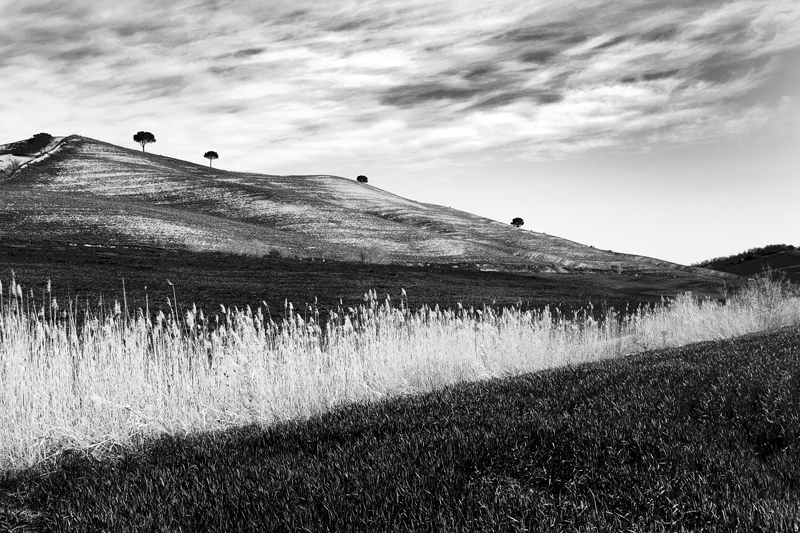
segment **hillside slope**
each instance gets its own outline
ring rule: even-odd
[[[789,279],[800,282],[800,250],[793,250],[767,255],[744,261],[731,265],[725,265],[715,269],[719,271],[746,277],[751,277],[760,274],[769,268],[774,272],[782,272],[786,274]]]
[[[800,249],[793,245],[783,244],[773,244],[761,247],[752,248],[738,254],[710,259],[694,264],[696,266],[743,277],[752,277],[769,270],[779,275],[784,275],[790,280],[800,283]]]
[[[470,263],[479,267],[541,271],[573,270],[647,272],[681,271],[701,274],[708,271],[643,257],[603,251],[560,238],[521,229],[454,209],[412,201],[367,184],[335,176],[279,176],[225,171],[73,135],[59,140],[58,147],[47,156],[33,161],[0,182],[6,202],[0,205],[0,235],[34,240],[56,239],[74,242],[147,244],[152,246],[241,251],[263,254],[273,249],[289,255],[354,260],[363,252],[397,262]]]

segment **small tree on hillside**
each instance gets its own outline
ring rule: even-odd
[[[218,159],[218,154],[214,151],[209,151],[204,154],[204,158],[205,158],[209,159],[209,163],[210,167],[212,166],[212,162],[214,159]]]
[[[516,217],[511,221],[511,225],[518,228],[524,225],[524,221],[521,217]]]
[[[360,183],[368,183],[368,179],[367,177],[363,175],[359,175],[356,180]]]
[[[155,143],[156,140],[153,134],[149,132],[141,131],[133,135],[133,140],[141,145],[144,153],[145,149],[145,145],[151,143]]]

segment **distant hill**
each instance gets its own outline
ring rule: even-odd
[[[59,146],[63,138],[56,138],[47,133],[39,133],[28,139],[3,145],[0,145],[0,181],[9,178],[23,166],[42,159]]]
[[[774,244],[763,247],[753,248],[738,254],[706,260],[693,265],[745,277],[750,277],[761,273],[768,269],[786,274],[789,279],[800,282],[800,249],[793,245],[779,244]]]
[[[558,237],[530,231],[446,207],[413,201],[352,179],[327,175],[287,176],[232,172],[123,147],[75,135],[62,138],[55,137],[35,153],[27,153],[22,166],[0,176],[4,202],[0,206],[0,239],[55,240],[74,243],[139,245],[167,248],[217,250],[259,255],[275,251],[283,255],[358,261],[461,264],[482,269],[525,270],[537,272],[582,271],[665,272],[712,275],[709,271],[650,258],[600,250]],[[27,146],[27,142],[0,146],[0,155]]]
[[[24,157],[33,157],[39,154],[45,149],[54,141],[54,137],[47,133],[39,133],[25,140],[12,143],[0,146],[0,155],[12,155]]]

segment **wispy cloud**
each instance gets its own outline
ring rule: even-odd
[[[145,119],[175,126],[204,138],[216,135],[244,155],[270,145],[270,157],[286,162],[368,154],[387,160],[450,156],[464,153],[533,158],[559,157],[600,147],[646,147],[649,143],[686,142],[736,134],[786,110],[787,100],[763,91],[787,54],[800,50],[800,3],[757,0],[655,2],[627,0],[586,3],[580,0],[500,1],[485,5],[457,1],[377,1],[346,3],[321,0],[231,3],[208,1],[109,3],[79,0],[64,4],[34,1],[9,4],[0,25],[0,89],[6,97],[0,104],[0,116],[22,119],[26,108],[45,103],[53,120],[111,124]]]

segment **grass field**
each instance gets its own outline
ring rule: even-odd
[[[4,179],[0,218],[0,264],[6,277],[0,285],[0,531],[465,531],[800,531],[800,418],[800,293],[793,284],[762,278],[752,280],[599,249],[438,206],[419,203],[335,176],[277,176],[231,173],[71,135],[48,157]],[[792,280],[795,257],[781,256],[779,268]]]
[[[426,394],[346,406],[308,420],[156,438],[136,448],[110,448],[101,459],[83,451],[65,454],[34,469],[0,475],[0,530],[19,531],[502,531],[797,532],[800,525],[800,330],[796,327],[727,340],[709,342],[515,377],[451,386]]]
[[[800,251],[797,250],[793,251],[788,251],[765,256],[733,265],[720,267],[718,270],[725,272],[747,277],[758,275],[766,269],[770,269],[775,272],[780,272],[785,274],[787,278],[795,282],[800,282]]]
[[[710,259],[693,265],[743,277],[751,277],[756,276],[768,270],[796,283],[800,282],[800,251],[794,245],[774,244],[763,247],[753,248],[735,255]]]
[[[410,308],[405,298],[380,302],[375,291],[364,295],[363,305],[333,310],[323,322],[313,307],[295,309],[288,301],[280,311],[265,306],[238,308],[222,306],[214,315],[193,308],[181,313],[174,293],[167,301],[167,314],[159,311],[153,319],[149,309],[130,311],[124,300],[93,309],[77,302],[49,301],[50,287],[42,295],[51,305],[42,306],[40,296],[12,281],[6,285],[0,317],[0,370],[0,428],[5,436],[0,453],[1,467],[29,466],[66,448],[103,449],[163,432],[177,435],[199,430],[214,430],[253,422],[269,424],[281,420],[307,417],[350,402],[426,392],[454,383],[502,377],[708,339],[717,339],[800,323],[800,300],[794,287],[763,278],[722,302],[684,295],[654,307],[644,307],[621,314],[611,309],[598,321],[591,309],[565,316],[556,311],[482,308]]]
[[[371,291],[357,308],[338,308],[322,324],[312,309],[222,308],[211,317],[196,309],[176,313],[175,292],[168,302],[168,314],[126,310],[124,300],[97,307],[45,300],[13,281],[0,290],[0,530],[92,531],[401,530],[470,530],[795,531],[798,526],[800,379],[800,294],[795,286],[762,277],[719,301],[685,296],[621,313],[610,310],[599,320],[591,309],[568,316],[544,310],[409,307],[404,297],[382,301]],[[723,339],[766,330],[770,334],[729,341]],[[653,352],[705,340],[711,344]]]
[[[673,297],[689,291],[698,296],[718,297],[727,279],[698,276],[683,272],[644,275],[607,273],[585,274],[544,274],[479,271],[464,264],[445,265],[439,264],[417,265],[375,264],[284,258],[270,258],[135,246],[87,246],[49,241],[19,241],[0,238],[0,272],[7,282],[13,269],[26,288],[41,296],[51,279],[52,295],[62,301],[71,298],[96,304],[101,298],[107,302],[123,299],[122,286],[124,281],[129,308],[145,307],[148,297],[151,311],[168,310],[165,299],[172,296],[172,288],[165,281],[170,280],[176,288],[180,305],[193,303],[206,311],[218,309],[220,304],[256,307],[264,301],[273,309],[282,310],[285,298],[299,307],[316,301],[323,318],[342,301],[345,306],[357,306],[365,291],[376,290],[383,297],[387,294],[397,297],[402,289],[406,290],[409,305],[414,308],[427,304],[444,307],[496,305],[505,307],[521,304],[524,309],[541,308],[550,305],[568,313],[592,303],[599,314],[606,307],[622,308],[647,303],[658,303],[662,296]]]

